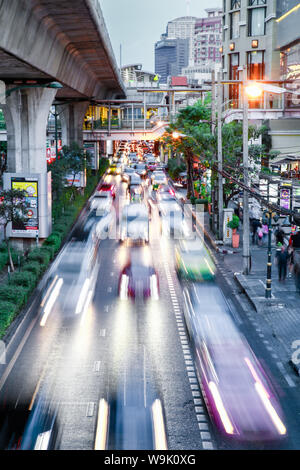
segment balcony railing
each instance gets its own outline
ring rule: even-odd
[[[248,99],[248,103],[249,109],[269,111],[283,111],[285,107],[284,93],[279,94],[264,92],[260,98],[256,99]],[[238,110],[243,110],[243,105],[241,95],[236,98],[232,98],[226,101],[223,106],[223,111]]]

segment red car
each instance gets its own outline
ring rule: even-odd
[[[147,266],[141,263],[137,264],[130,263],[122,270],[119,281],[119,297],[123,300],[130,298],[137,301],[137,298],[158,300],[159,296],[159,285],[157,273],[152,266]]]
[[[114,200],[116,196],[116,186],[114,184],[110,183],[102,183],[97,189],[98,192],[102,191],[105,192],[110,192],[111,196],[112,196]]]

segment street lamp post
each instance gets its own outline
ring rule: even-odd
[[[247,67],[245,66],[243,70],[243,83],[242,87],[243,107],[243,168],[244,184],[247,188],[249,184],[248,163],[249,165],[248,159],[249,155],[248,150],[248,139],[248,98],[246,90],[247,74]],[[250,271],[250,235],[249,212],[249,198],[248,191],[244,190],[243,193],[243,274],[248,275]]]
[[[272,215],[271,211],[269,211],[268,216],[268,252],[267,271],[267,275],[265,293],[265,297],[267,298],[271,298],[272,292],[271,294],[272,273],[272,250],[271,246],[272,232],[272,224],[271,226]]]
[[[222,176],[223,168],[223,163],[222,140],[222,103],[223,99],[222,95],[221,72],[218,72],[218,114],[217,118],[218,138],[218,147],[217,145],[218,151],[218,209],[219,239],[222,240],[223,238],[223,207],[224,203],[223,198],[223,174]]]

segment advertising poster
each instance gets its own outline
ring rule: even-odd
[[[280,207],[281,207],[288,210],[289,208],[290,210],[290,188],[281,188],[280,191]]]
[[[38,180],[29,180],[25,178],[11,178],[11,188],[16,190],[25,191],[26,195],[25,199],[29,206],[27,210],[27,218],[22,222],[12,222],[12,233],[21,235],[25,232],[26,233],[35,232],[39,230],[38,205]]]

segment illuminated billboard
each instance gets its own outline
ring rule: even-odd
[[[28,204],[27,215],[24,221],[14,221],[12,224],[12,233],[21,235],[24,233],[28,234],[33,232],[36,233],[39,229],[38,202],[38,181],[33,179],[29,179],[20,177],[12,177],[11,180],[11,189],[23,191],[26,193],[25,200]]]

